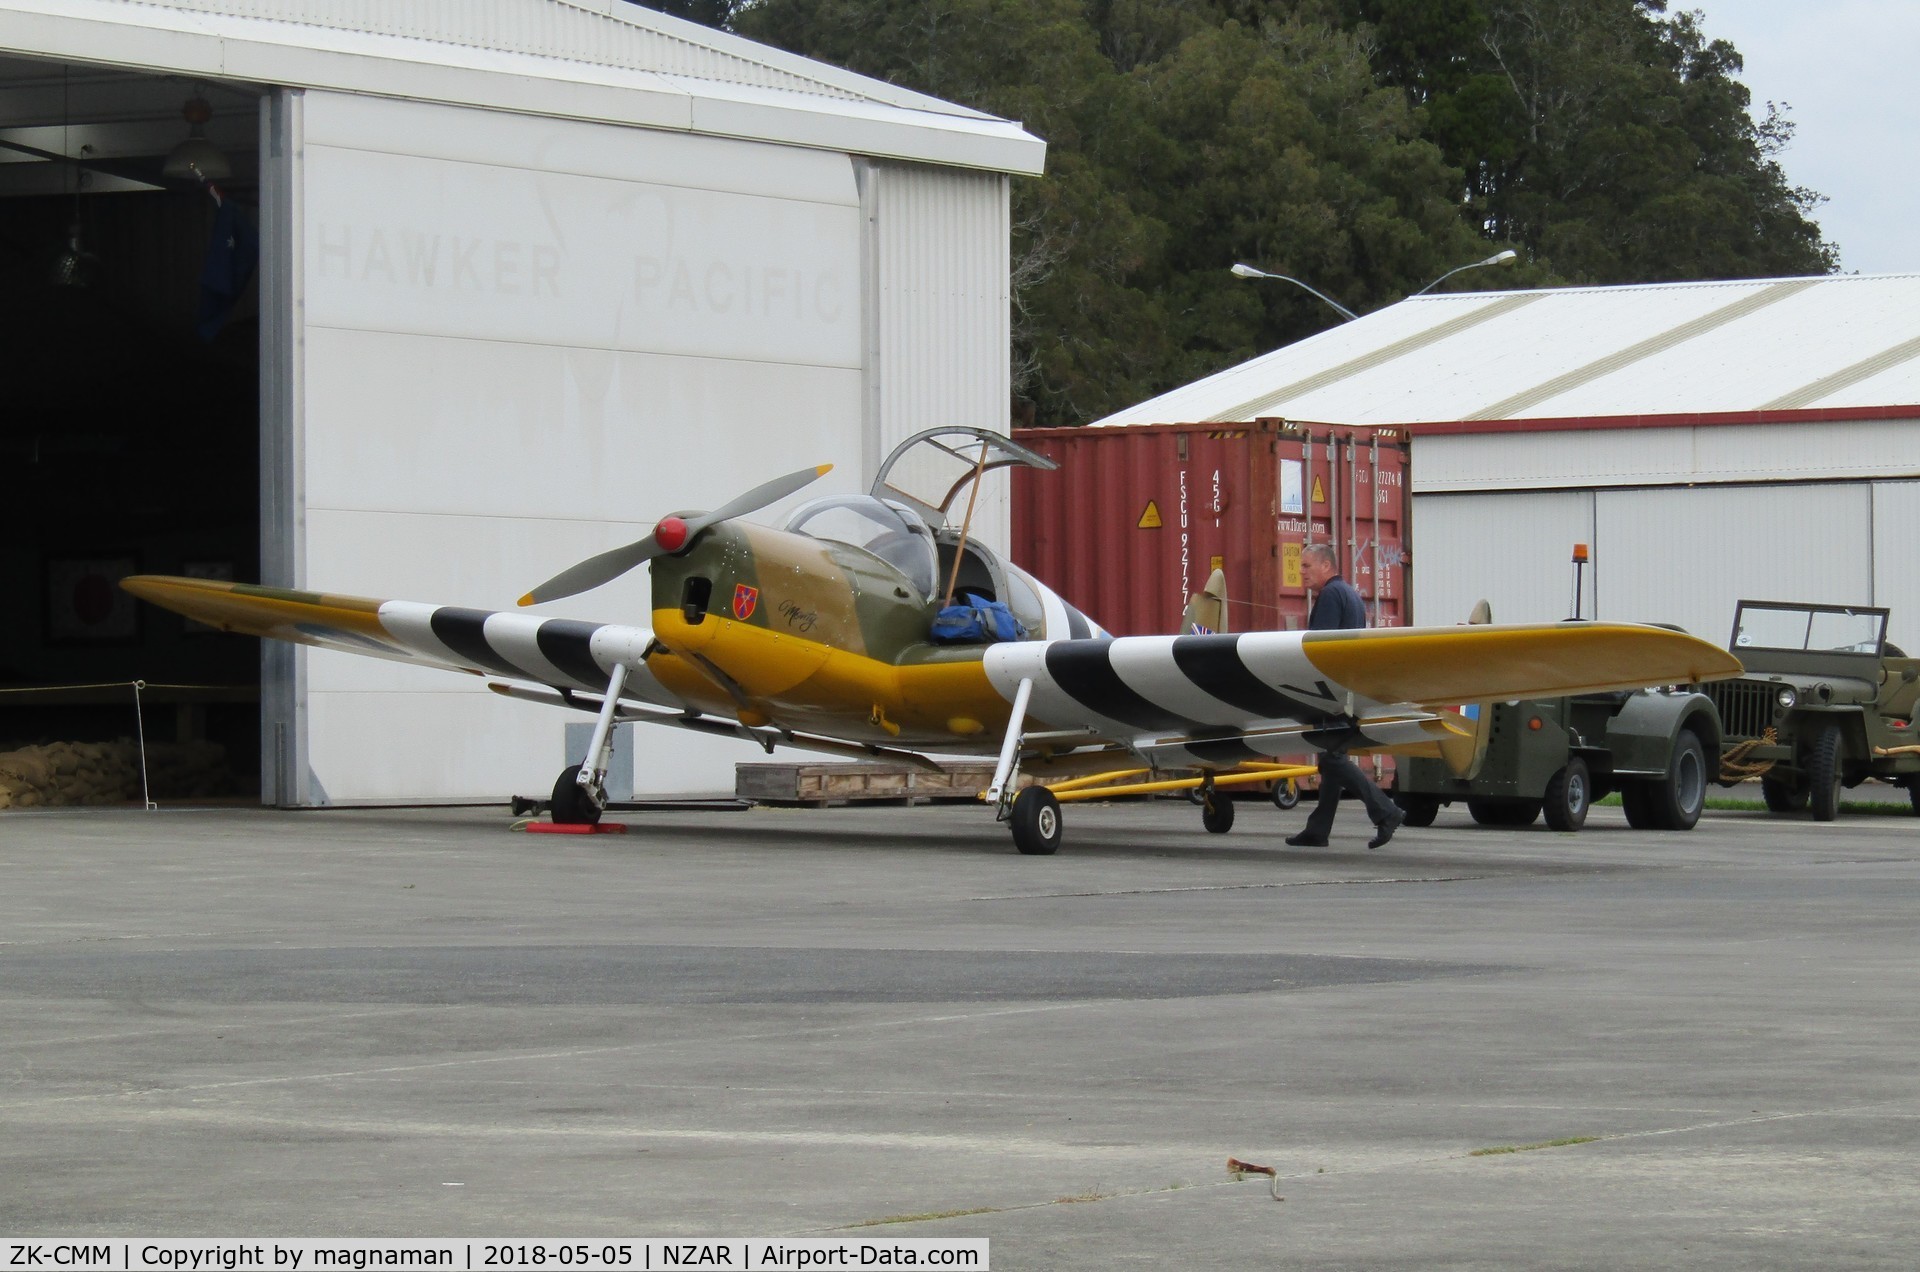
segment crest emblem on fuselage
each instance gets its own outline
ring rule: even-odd
[[[758,588],[743,584],[736,584],[732,601],[732,613],[737,620],[745,621],[754,613],[757,607],[759,593]]]

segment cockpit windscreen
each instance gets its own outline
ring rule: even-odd
[[[902,505],[869,496],[844,496],[815,500],[797,509],[787,523],[786,530],[861,548],[883,559],[906,575],[925,597],[934,592],[937,558],[932,535],[924,520]]]

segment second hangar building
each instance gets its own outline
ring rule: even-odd
[[[1499,621],[1555,621],[1573,613],[1572,545],[1591,545],[1579,606],[1582,617],[1674,623],[1716,642],[1726,639],[1739,598],[1889,606],[1892,640],[1920,647],[1920,303],[1920,275],[1826,277],[1417,296],[1096,421],[1098,425],[1243,422],[1268,417],[1336,424],[1403,426],[1411,436],[1413,622],[1429,625],[1459,621],[1484,597]]]

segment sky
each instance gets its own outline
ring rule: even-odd
[[[1913,76],[1920,61],[1920,0],[1670,0],[1669,11],[1700,10],[1707,36],[1729,40],[1745,59],[1742,81],[1752,93],[1755,120],[1764,118],[1767,101],[1783,104],[1797,127],[1794,139],[1779,158],[1791,182],[1829,196],[1813,213],[1828,240],[1838,245],[1842,270],[1849,273],[1920,273],[1920,90]]]

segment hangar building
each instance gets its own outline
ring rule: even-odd
[[[1417,296],[1096,421],[1099,425],[1245,421],[1260,417],[1406,428],[1411,435],[1413,621],[1429,625],[1459,620],[1483,597],[1500,621],[1555,621],[1573,613],[1572,545],[1591,544],[1579,611],[1585,617],[1676,623],[1711,640],[1726,640],[1738,598],[1766,598],[1891,607],[1890,637],[1910,649],[1920,645],[1920,275],[1851,276]]]
[[[837,469],[803,496],[862,491],[893,442],[938,423],[1005,427],[1007,394],[1009,174],[1040,172],[1045,145],[1014,124],[612,0],[485,0],[399,6],[363,0],[0,0],[0,270],[9,372],[0,427],[10,486],[0,558],[11,609],[0,629],[0,685],[71,686],[72,694],[0,709],[0,726],[44,733],[144,679],[150,704],[178,700],[260,763],[264,799],[286,805],[543,793],[568,758],[563,713],[499,699],[477,682],[365,658],[257,645],[133,605],[110,582],[130,572],[191,574],[499,610],[567,564],[644,535],[667,510],[716,506],[773,476],[827,461]],[[738,746],[665,731],[635,740],[640,792],[729,789]],[[649,598],[641,574],[549,610],[644,624]],[[988,539],[1005,538],[1005,497],[982,511]],[[244,265],[251,230],[259,240],[255,282]]]

